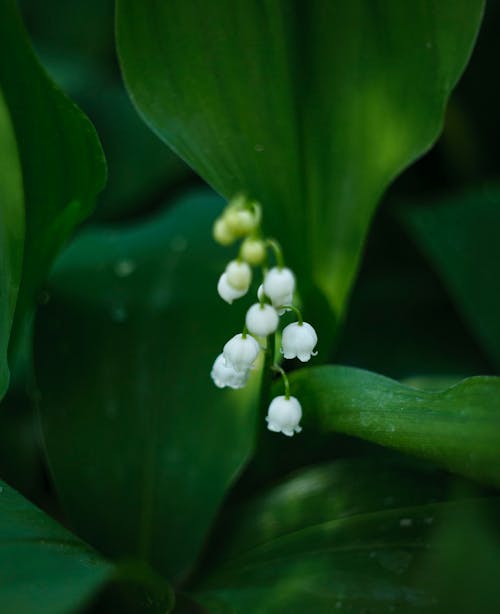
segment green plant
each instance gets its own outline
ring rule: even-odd
[[[481,0],[369,1],[201,0],[116,1],[116,37],[120,67],[130,99],[147,126],[198,174],[198,178],[142,126],[120,87],[110,46],[111,3],[75,1],[77,19],[68,19],[66,2],[51,0],[45,7],[26,0],[20,4],[51,79],[35,56],[14,0],[0,0],[0,478],[0,612],[237,612],[242,614],[296,612],[497,612],[499,608],[500,410],[499,245],[500,199],[494,170],[486,165],[497,123],[476,127],[478,91],[448,99],[470,58],[484,14]],[[228,339],[243,330],[248,297],[227,306],[217,294],[217,281],[233,257],[229,292],[257,294],[239,257],[260,267],[268,247],[282,258],[276,239],[297,279],[297,293],[274,299],[266,284],[255,309],[270,312],[264,326],[275,331],[277,309],[287,325],[306,315],[318,334],[318,355],[307,364],[284,362],[270,333],[265,358],[242,389],[218,391],[209,378],[214,360]],[[267,425],[294,438],[268,431],[265,418],[271,399],[290,391],[302,404],[302,423]],[[110,182],[94,211],[107,171],[98,134],[109,159]],[[98,131],[53,81],[73,95],[95,122]],[[434,145],[444,127],[444,135],[430,157],[402,173]],[[485,33],[498,16],[493,7],[484,20]],[[306,362],[315,348],[315,335],[309,331]],[[239,253],[232,244],[237,235],[245,241]],[[366,237],[381,198],[385,203]],[[247,317],[248,335],[259,328]],[[249,373],[230,383],[239,389]]]

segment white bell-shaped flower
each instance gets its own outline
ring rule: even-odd
[[[230,304],[235,300],[242,297],[247,293],[248,289],[240,290],[235,289],[227,280],[227,275],[228,274],[224,273],[220,276],[217,287],[217,290],[221,298],[225,301]]]
[[[291,305],[293,302],[293,295],[288,295],[290,296],[281,297],[277,303],[273,302],[273,307],[275,307],[279,316],[281,316],[286,312],[291,310],[288,308],[279,309],[277,308],[283,305]],[[260,302],[262,301],[264,296],[266,296],[264,290],[263,284],[260,284],[257,291],[257,296]]]
[[[222,353],[216,359],[213,365],[211,373],[211,377],[217,387],[222,388],[227,387],[235,389],[243,388],[247,383],[250,371],[248,370],[241,372],[235,371],[233,367],[227,365]]]
[[[299,424],[302,414],[302,409],[298,400],[292,396],[288,398],[284,395],[274,398],[270,404],[266,420],[268,425],[268,429],[274,432],[281,432],[285,435],[292,436],[302,430]]]
[[[236,371],[241,373],[251,369],[260,351],[260,347],[255,338],[248,334],[244,334],[240,333],[231,338],[225,345],[223,349],[223,355],[227,366],[231,367]]]
[[[275,267],[268,271],[264,279],[263,288],[265,295],[269,297],[274,305],[278,306],[286,304],[293,295],[295,288],[295,277],[292,271],[284,266],[283,268]]]
[[[292,359],[296,357],[303,362],[309,361],[311,357],[317,354],[314,350],[318,340],[316,332],[312,326],[306,322],[300,323],[296,322],[288,325],[283,329],[282,336],[282,346],[281,351],[286,359]]]
[[[272,305],[256,303],[249,308],[246,315],[246,326],[250,333],[260,337],[265,337],[275,332],[279,323],[279,317],[277,312]]]
[[[245,261],[233,260],[227,266],[225,270],[227,281],[234,289],[247,292],[252,278],[252,272],[250,266]]]

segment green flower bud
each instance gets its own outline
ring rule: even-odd
[[[237,238],[231,231],[224,217],[219,217],[215,222],[213,228],[213,237],[216,242],[223,246],[228,246],[232,244]]]
[[[266,248],[264,243],[262,240],[249,237],[244,240],[241,246],[240,253],[241,257],[249,264],[255,266],[259,266],[264,262],[266,255]]]

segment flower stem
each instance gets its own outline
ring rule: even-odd
[[[285,372],[279,365],[275,364],[274,363],[271,367],[272,370],[276,372],[280,373],[283,379],[285,390],[285,398],[288,400],[290,397],[290,386],[288,378]]]
[[[296,307],[292,305],[282,305],[277,308],[278,310],[279,311],[283,309],[288,309],[293,311],[296,315],[298,319],[298,322],[299,326],[303,326],[303,317],[301,311]]]
[[[267,412],[270,400],[272,380],[271,373],[271,367],[274,361],[275,347],[275,335],[267,336],[267,346],[264,361],[264,366],[262,372],[260,403],[260,413],[263,417]]]
[[[275,239],[269,238],[265,242],[267,246],[271,248],[275,256],[277,265],[280,270],[284,268],[284,262],[283,253],[280,245]]]

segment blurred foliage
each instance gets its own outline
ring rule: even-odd
[[[0,111],[3,134],[2,152],[5,157],[1,163],[12,176],[2,188],[0,207],[3,224],[2,237],[6,242],[7,250],[2,243],[1,266],[10,268],[8,272],[1,269],[2,278],[0,310],[1,333],[0,342],[0,399],[3,394],[7,367],[4,363],[7,346],[10,362],[14,359],[32,319],[36,294],[46,277],[55,257],[70,234],[92,212],[96,195],[105,183],[106,167],[97,134],[87,118],[49,79],[37,60],[13,0],[0,0]]]
[[[77,611],[99,587],[105,583],[112,573],[112,565],[102,559],[86,545],[31,504],[3,482],[0,483],[0,611],[4,613],[63,614],[69,611]]]
[[[40,413],[47,457],[68,521],[91,543],[110,555],[133,556],[149,562],[169,577],[182,576],[190,569],[228,486],[253,450],[256,388],[236,393],[219,391],[208,377],[215,353],[221,350],[228,332],[235,335],[241,327],[241,312],[223,306],[213,289],[226,254],[210,239],[210,227],[223,202],[210,191],[206,191],[185,197],[162,214],[128,228],[104,227],[83,232],[71,245],[56,266],[49,285],[50,300],[40,308],[35,343],[35,362],[40,394]],[[216,452],[223,441],[225,450]]]
[[[249,394],[213,390],[208,374],[211,362],[229,334],[240,329],[244,306],[225,307],[215,295],[215,281],[230,253],[211,244],[210,225],[223,201],[209,190],[189,191],[202,181],[143,124],[124,91],[116,59],[112,0],[20,0],[21,9],[44,67],[94,121],[108,159],[109,182],[89,223],[62,254],[40,299],[36,328],[36,371],[32,374],[30,331],[20,331],[20,360],[14,364],[13,384],[0,406],[0,476],[111,559],[111,564],[4,484],[0,485],[0,612],[26,614],[76,612],[272,613],[297,612],[496,613],[500,608],[500,548],[498,492],[468,480],[499,484],[498,378],[461,378],[498,373],[498,317],[499,125],[500,84],[492,76],[493,59],[500,53],[500,5],[490,1],[472,59],[448,106],[442,135],[435,148],[400,176],[388,190],[373,224],[344,323],[333,318],[322,289],[302,284],[307,311],[320,330],[320,358],[367,369],[403,382],[347,367],[310,368],[291,376],[304,406],[304,433],[290,440],[265,430],[265,399],[255,408],[256,376]],[[193,23],[170,17],[161,37],[153,36],[146,42],[163,49],[176,40],[166,62],[140,64],[145,73],[161,68],[163,87],[179,78],[177,95],[205,91],[202,99],[191,95],[158,129],[169,141],[181,134],[194,142],[188,156],[183,138],[176,145],[189,159],[204,158],[203,175],[228,194],[232,180],[268,195],[266,225],[283,240],[292,265],[308,276],[309,245],[317,231],[327,248],[312,250],[325,280],[331,226],[346,219],[342,206],[366,188],[363,162],[383,166],[396,150],[395,143],[412,140],[404,114],[415,109],[412,126],[425,122],[410,155],[399,157],[397,170],[424,151],[437,129],[442,109],[425,87],[421,60],[395,62],[385,77],[408,84],[408,91],[389,80],[393,98],[377,100],[371,79],[401,43],[411,53],[417,21],[392,33],[378,3],[368,4],[375,17],[364,30],[340,25],[333,37],[326,19],[309,22],[308,15],[323,3],[304,5],[291,39],[300,34],[300,62],[282,38],[244,21],[236,28],[226,27],[234,11],[261,7],[261,3],[231,2],[216,26],[201,15],[223,9],[226,3],[135,3],[134,10],[191,11],[200,29],[199,47],[192,41]],[[438,48],[457,51],[447,38],[460,29],[469,48],[476,18],[460,19],[460,11],[477,13],[478,2],[440,3],[450,9]],[[4,206],[17,163],[5,135],[16,128],[11,108],[1,116],[0,205]],[[357,40],[365,44],[362,71],[351,53],[343,67],[330,61],[328,75],[306,71],[307,62]],[[297,115],[305,118],[300,133],[301,155],[292,166],[280,164],[275,145]],[[9,210],[0,207],[0,292],[16,285],[4,277],[9,267]],[[221,34],[219,50],[228,70],[202,71],[216,50],[206,44],[216,28]],[[332,157],[352,170],[357,183],[343,184],[328,165]],[[351,220],[359,238],[347,250],[358,255],[369,218]],[[15,77],[21,55],[5,51],[0,66]],[[237,51],[252,42],[243,61],[263,60],[260,69],[242,71]],[[377,27],[385,31],[381,54],[366,51]],[[350,79],[357,77],[355,92],[365,94],[358,106],[347,105]],[[293,88],[280,71],[291,55],[296,71]],[[14,31],[4,20],[0,47],[12,44]],[[285,95],[291,87],[305,102],[291,109]],[[370,191],[370,211],[390,177],[386,172],[382,184]],[[1,344],[12,317],[2,303]],[[22,104],[40,104],[40,95],[24,89]],[[299,3],[266,3],[274,18],[281,6],[298,7]],[[309,221],[304,210],[310,198],[319,204]],[[355,118],[335,131],[332,118]],[[364,3],[333,3],[350,12]],[[457,76],[466,58],[465,50],[451,72]],[[447,80],[437,94],[441,102],[452,84]],[[240,159],[230,178],[216,179]],[[281,151],[289,162],[298,152],[287,147]],[[331,131],[335,152],[321,141]],[[319,101],[309,115],[303,113],[315,95]],[[255,38],[269,36],[267,45],[254,45]],[[383,6],[405,12],[396,0]],[[345,292],[328,299],[340,305]],[[306,175],[308,190],[295,184]],[[36,285],[46,278],[41,265]],[[343,323],[334,344],[333,329]],[[282,27],[292,26],[287,12]],[[165,113],[168,95],[158,108]]]
[[[498,370],[500,366],[500,276],[489,263],[500,263],[500,243],[498,236],[500,225],[500,188],[491,186],[489,190],[473,191],[456,198],[429,204],[426,208],[419,207],[407,208],[403,213],[403,220],[423,252],[428,256],[435,269],[439,273],[461,313],[480,343],[490,355]]]
[[[56,82],[77,101],[93,121],[102,140],[108,161],[108,183],[101,195],[94,216],[95,221],[118,219],[146,211],[164,202],[172,189],[178,189],[193,180],[189,169],[144,126],[125,93],[117,66],[114,44],[114,2],[110,0],[73,0],[69,3],[58,0],[21,0],[20,5],[43,62]]]

